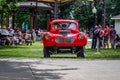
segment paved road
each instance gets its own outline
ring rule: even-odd
[[[120,60],[93,60],[75,59],[77,60],[71,59],[52,59],[45,59],[35,60],[17,59],[0,59],[0,80],[120,80]]]

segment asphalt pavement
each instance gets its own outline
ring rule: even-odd
[[[0,80],[120,80],[120,60],[95,60],[77,59],[33,59],[35,60],[27,59],[0,59]]]

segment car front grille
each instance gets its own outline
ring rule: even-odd
[[[73,43],[74,42],[74,38],[73,37],[69,37],[67,38],[66,39],[66,43]]]
[[[56,43],[64,43],[64,38],[57,38],[55,39]]]
[[[57,38],[55,39],[56,43],[62,43],[60,44],[65,43],[73,43],[74,42],[74,38],[72,37],[68,37],[66,38]]]

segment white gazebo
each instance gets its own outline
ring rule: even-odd
[[[114,20],[115,20],[115,29],[118,35],[120,35],[120,14],[112,17],[110,18]]]

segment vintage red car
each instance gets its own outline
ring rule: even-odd
[[[75,20],[55,20],[51,21],[49,25],[49,29],[48,32],[44,33],[43,37],[43,41],[44,49],[43,48],[44,57],[50,57],[51,54],[56,53],[56,54],[61,53],[76,53],[77,55],[77,57],[85,57],[84,52],[84,47],[87,43],[87,37],[85,33],[81,32],[80,31],[80,27],[79,23]]]

